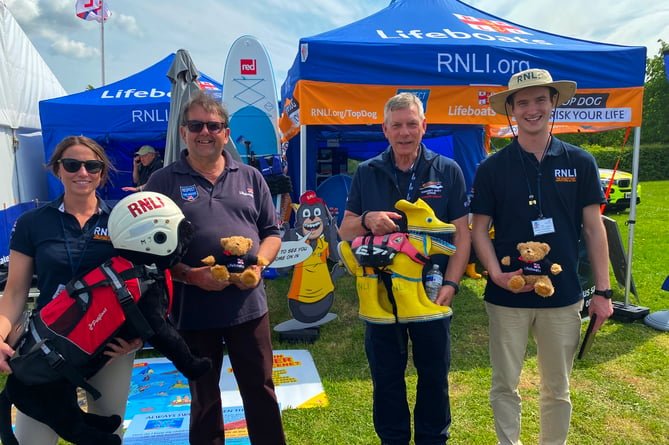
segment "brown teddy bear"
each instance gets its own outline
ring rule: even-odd
[[[532,241],[518,243],[517,248],[520,254],[519,258],[511,260],[510,256],[506,256],[501,259],[501,264],[507,266],[511,266],[515,268],[522,268],[523,274],[512,277],[508,283],[509,288],[513,290],[519,290],[527,284],[533,284],[535,293],[543,297],[551,297],[554,293],[554,287],[548,274],[556,275],[563,271],[560,265],[551,261],[546,258],[550,250],[550,246],[546,243]]]
[[[211,271],[214,278],[220,281],[229,281],[233,283],[241,283],[249,287],[254,287],[260,282],[260,276],[253,270],[247,267],[251,265],[266,266],[269,264],[268,260],[260,256],[256,256],[248,253],[253,245],[252,239],[241,236],[230,236],[232,237],[221,238],[220,243],[223,249],[222,254],[215,256],[211,255],[201,260],[203,263],[212,267]]]

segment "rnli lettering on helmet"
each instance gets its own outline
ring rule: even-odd
[[[165,207],[165,203],[163,201],[159,196],[155,195],[138,200],[129,204],[127,207],[131,214],[136,217],[152,210],[153,210]]]

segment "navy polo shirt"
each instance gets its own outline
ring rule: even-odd
[[[495,232],[493,243],[498,259],[507,256],[517,258],[519,254],[516,248],[517,243],[534,240],[548,243],[551,247],[548,258],[562,266],[563,272],[551,278],[556,290],[554,295],[548,298],[541,297],[532,292],[515,294],[500,288],[489,279],[485,291],[485,300],[494,304],[512,307],[560,307],[575,303],[582,298],[581,289],[577,271],[578,255],[578,244],[582,230],[582,212],[584,207],[605,202],[594,157],[587,151],[554,138],[541,164],[535,156],[522,150],[516,139],[508,146],[484,160],[478,168],[475,176],[471,206],[471,213],[492,216]],[[531,222],[541,217],[552,218],[555,229],[554,233],[534,236]],[[510,271],[514,269],[502,267],[502,271]]]
[[[395,165],[390,145],[380,154],[360,164],[353,178],[345,209],[360,215],[366,210],[375,211],[379,210],[390,211],[397,211],[394,206],[399,199],[407,199],[413,203],[420,197],[434,210],[436,216],[443,221],[449,222],[468,214],[468,202],[463,174],[457,163],[428,149],[421,142],[421,149],[415,167],[410,172],[400,172]],[[409,197],[407,194],[410,182],[414,182]]]
[[[96,267],[116,254],[108,234],[107,226],[110,208],[104,201],[99,200],[100,212],[91,217],[82,228],[74,216],[64,212],[62,196],[56,200],[44,206],[30,210],[19,217],[13,229],[9,248],[33,258],[38,288],[40,292],[37,302],[37,307],[42,307],[50,301],[62,285]]]
[[[345,209],[359,215],[366,211],[397,211],[394,206],[398,200],[405,199],[414,202],[419,198],[429,205],[440,220],[450,222],[468,214],[468,202],[464,177],[457,163],[428,149],[421,143],[420,153],[413,168],[406,172],[400,172],[395,165],[391,146],[375,157],[361,163],[354,174]],[[430,257],[432,262],[439,264],[441,270],[445,272],[449,256],[437,254]],[[429,262],[424,269],[424,275],[431,266]],[[452,243],[452,237],[443,238]]]
[[[267,183],[258,170],[234,160],[226,152],[226,167],[214,185],[191,168],[186,159],[187,150],[183,150],[179,160],[157,171],[151,175],[145,189],[162,193],[170,197],[181,209],[194,228],[194,237],[182,262],[192,267],[203,267],[202,259],[221,252],[220,238],[237,235],[251,238],[253,242],[251,254],[255,254],[262,239],[272,236],[280,237],[278,218]],[[233,285],[219,292],[213,292],[176,282],[172,318],[178,329],[205,329],[231,326],[259,318],[268,311],[266,295],[262,284],[253,289],[243,291]]]

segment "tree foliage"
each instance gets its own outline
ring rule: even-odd
[[[641,136],[641,144],[669,144],[669,81],[667,77],[663,53],[669,50],[669,45],[661,40],[657,40],[662,45],[657,55],[646,59],[646,76],[644,86],[644,93]],[[563,134],[559,137],[568,142],[581,146],[596,145],[604,147],[620,147],[625,138],[626,129],[592,133]],[[632,143],[633,136],[631,134],[627,141],[627,145]]]
[[[590,146],[613,147],[620,147],[625,142],[627,146],[632,143],[633,135],[630,134],[626,141],[625,136],[627,129],[622,129],[599,132],[585,133],[559,134],[559,138],[564,141],[579,146]]]
[[[665,144],[669,143],[669,81],[664,60],[663,52],[669,50],[669,44],[660,39],[661,48],[655,56],[647,59],[646,66],[646,78],[644,88],[643,112],[641,137],[642,143],[654,143]]]
[[[661,47],[656,55],[646,59],[646,76],[644,86],[644,92],[641,137],[641,144],[669,144],[669,81],[667,77],[663,52],[669,50],[669,44],[659,39]],[[559,136],[565,141],[579,145],[598,145],[604,147],[618,147],[623,143],[626,129],[593,133],[564,134]],[[633,137],[631,134],[626,143],[631,145]]]
[[[646,74],[644,86],[644,91],[641,136],[641,144],[648,145],[669,145],[669,79],[667,75],[667,65],[665,67],[664,52],[669,52],[669,44],[659,38],[661,47],[656,55],[646,59]],[[579,146],[620,147],[624,140],[628,146],[632,144],[633,134],[625,141],[626,128],[617,130],[589,133],[560,134],[560,139]],[[494,147],[502,147],[508,143],[508,139],[499,140],[494,138],[492,142]]]

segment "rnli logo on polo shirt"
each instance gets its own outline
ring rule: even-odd
[[[244,190],[239,191],[239,194],[243,196],[254,197],[254,191],[252,187],[248,187]]]
[[[443,189],[443,184],[439,181],[430,181],[432,182],[427,182],[421,185],[420,192],[421,198],[434,198],[441,197]]]
[[[93,234],[92,238],[99,241],[106,241],[111,242],[111,240],[108,233],[108,229],[97,226],[96,226],[93,232]]]
[[[555,169],[554,172],[555,182],[577,182],[577,174],[576,169],[570,169]]]
[[[181,196],[182,199],[188,201],[193,201],[198,198],[198,193],[195,185],[192,185],[188,186],[180,186],[180,190]]]

